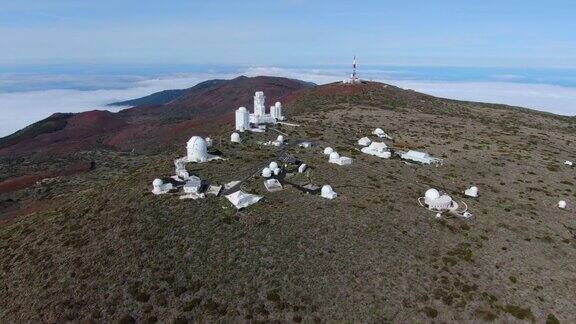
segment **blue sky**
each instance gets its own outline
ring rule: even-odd
[[[101,0],[97,1],[59,0],[0,0],[0,66],[71,64],[158,64],[305,65],[340,64],[354,54],[359,54],[363,64],[444,66],[542,68],[564,68],[576,66],[576,1],[558,0],[544,1],[518,0],[375,1],[276,0],[260,1],[213,0],[209,1],[169,1]]]
[[[235,77],[239,75],[276,75],[323,83],[340,80],[349,74],[352,56],[358,54],[360,78],[388,83],[447,98],[509,104],[543,110],[564,115],[576,115],[576,0],[558,0],[403,0],[328,1],[324,0],[208,0],[202,1],[90,0],[0,0],[0,138],[56,112],[78,112],[93,109],[107,109],[106,103],[140,97],[163,89],[186,88],[206,79]]]

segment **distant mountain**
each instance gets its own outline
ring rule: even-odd
[[[144,97],[123,101],[115,102],[108,105],[109,106],[128,106],[133,107],[138,106],[161,105],[166,104],[172,101],[177,99],[186,93],[191,91],[192,87],[187,89],[180,89],[166,90],[154,93]],[[210,80],[200,83],[193,87],[196,91],[200,89],[217,85],[227,81],[226,80],[216,79],[214,80]]]
[[[143,97],[124,101],[116,102],[107,105],[110,106],[128,106],[135,107],[133,106],[152,105],[161,105],[169,102],[179,97],[186,92],[186,89],[176,89],[174,90],[166,90],[162,91]]]
[[[64,154],[81,150],[104,148],[125,150],[140,149],[150,149],[182,142],[191,135],[207,135],[212,130],[233,122],[233,112],[240,106],[252,107],[254,91],[264,91],[266,95],[266,104],[270,106],[294,92],[314,86],[314,84],[298,80],[267,76],[251,77],[242,76],[231,80],[211,80],[200,83],[188,89],[163,91],[141,98],[115,103],[114,105],[136,104],[136,106],[117,113],[105,111],[92,111],[75,114],[56,114],[46,119],[33,124],[9,136],[0,139],[0,157],[37,154]]]

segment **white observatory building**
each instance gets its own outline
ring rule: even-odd
[[[247,130],[251,131],[255,130],[251,126],[257,127],[262,124],[274,124],[285,119],[282,113],[282,104],[276,101],[275,105],[270,107],[270,113],[266,114],[265,101],[266,98],[263,91],[256,91],[254,97],[254,110],[252,114],[249,113],[245,107],[238,108],[235,113],[235,127],[236,131],[243,132]]]
[[[207,151],[207,144],[205,140],[201,137],[197,136],[193,136],[187,143],[187,158],[188,162],[206,162],[209,157]]]
[[[265,96],[263,91],[256,91],[254,97],[254,115],[257,116],[264,116],[265,114]]]
[[[235,115],[235,121],[236,127],[235,129],[240,132],[243,132],[250,129],[250,115],[246,108],[245,107],[241,107],[236,110]]]

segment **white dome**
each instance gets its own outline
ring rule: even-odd
[[[231,141],[236,143],[240,143],[241,139],[240,140],[240,135],[237,133],[235,132],[231,134]]]
[[[473,186],[466,190],[465,191],[465,195],[466,195],[470,197],[477,197],[478,195],[478,188],[475,186]]]
[[[566,204],[567,205],[565,201],[563,200],[562,200],[558,202],[558,207],[563,209],[566,208]]]
[[[163,185],[163,181],[160,179],[155,179],[152,184],[154,188],[155,187],[159,187]]]
[[[272,173],[271,169],[267,167],[265,167],[262,171],[262,176],[267,178],[271,177]]]
[[[329,159],[333,160],[334,159],[339,159],[340,157],[340,155],[336,152],[332,152],[331,154],[330,152]]]
[[[330,147],[326,147],[324,150],[324,154],[326,155],[330,155],[330,154],[335,151]]]
[[[324,185],[321,190],[321,194],[324,195],[330,195],[333,191],[332,187],[329,185]]]
[[[187,143],[187,156],[189,161],[194,162],[201,162],[206,161],[208,157],[206,140],[201,137],[197,136],[193,136]]]
[[[243,112],[247,112],[247,111],[246,107],[240,107],[239,106],[238,111]]]
[[[282,106],[280,102],[276,102],[275,105],[275,107],[281,107]]]
[[[383,129],[379,128],[376,128],[373,133],[376,134],[380,134],[384,133]]]
[[[278,169],[278,165],[277,162],[273,161],[269,164],[269,168],[272,170]]]
[[[281,143],[285,142],[284,141],[284,139],[283,135],[280,135],[277,137],[277,141]]]
[[[434,200],[440,197],[440,192],[439,194],[438,190],[431,188],[426,191],[425,196],[426,200]]]

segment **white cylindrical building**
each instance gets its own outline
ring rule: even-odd
[[[254,115],[258,116],[262,116],[265,115],[265,96],[263,91],[256,91],[254,97]]]
[[[280,102],[277,102],[275,106],[276,107],[276,111],[277,117],[275,117],[279,120],[284,120],[283,112],[282,110],[282,106]]]
[[[250,122],[249,118],[249,113],[245,107],[241,107],[236,110],[235,115],[235,125],[236,123],[235,129],[238,131],[243,132],[248,129],[250,128],[249,123]]]
[[[274,106],[271,106],[270,111],[271,109],[270,113],[272,117],[278,120],[282,120],[283,119],[282,110],[282,106],[280,102],[276,102]]]
[[[203,162],[207,161],[208,157],[207,148],[207,144],[205,140],[201,137],[197,136],[193,136],[187,143],[187,158],[188,162]]]

